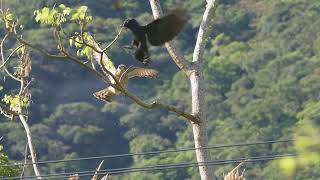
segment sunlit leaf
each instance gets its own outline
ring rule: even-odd
[[[293,175],[294,171],[295,173],[296,166],[296,162],[294,158],[290,157],[285,157],[287,158],[284,158],[279,161],[279,165],[282,170],[282,171],[286,176],[290,176]]]
[[[67,7],[63,4],[60,4],[58,7],[62,9],[65,9]]]
[[[14,17],[13,18],[13,14],[10,13],[6,15],[6,19],[12,21]]]

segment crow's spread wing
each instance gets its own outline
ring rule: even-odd
[[[175,9],[169,14],[165,16],[155,20],[148,24],[145,28],[148,39],[148,40],[152,45],[157,46],[161,45],[168,41],[172,40],[182,29],[187,21],[187,16],[184,10],[179,9]]]

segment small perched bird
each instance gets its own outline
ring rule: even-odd
[[[180,9],[175,9],[169,14],[160,18],[155,20],[148,24],[143,26],[138,23],[135,19],[129,19],[125,21],[124,26],[131,30],[134,36],[131,46],[131,48],[135,48],[135,58],[145,64],[149,63],[149,55],[147,43],[147,38],[151,45],[158,46],[162,45],[167,42],[173,39],[182,29],[187,21],[187,17],[185,11]]]
[[[122,87],[127,88],[129,79],[136,76],[141,77],[151,77],[149,78],[155,77],[159,75],[158,71],[153,69],[136,67],[131,67],[127,68],[125,65],[121,64],[122,65],[119,65],[117,69],[109,69],[111,73],[115,76],[122,86]],[[117,95],[121,92],[110,86],[106,88],[94,93],[93,95],[98,99],[108,102],[112,102],[112,97]],[[113,78],[109,77],[111,83],[115,84],[115,82]]]

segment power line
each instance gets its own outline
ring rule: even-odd
[[[245,143],[224,144],[222,144],[214,146],[198,148],[188,148],[171,150],[155,151],[144,152],[138,153],[134,153],[118,154],[112,155],[96,156],[80,158],[70,159],[60,160],[56,160],[40,161],[33,163],[17,163],[4,165],[0,165],[0,167],[5,167],[20,166],[38,164],[46,164],[55,163],[68,162],[77,161],[92,160],[101,159],[116,158],[133,156],[150,155],[156,154],[173,153],[188,151],[202,149],[213,149],[226,148],[235,147],[248,146],[265,144],[284,143],[294,141],[291,139],[287,140],[279,140],[261,141]]]
[[[252,162],[265,161],[279,159],[286,157],[290,157],[297,156],[294,154],[283,154],[285,155],[266,156],[254,157],[248,158],[250,159],[244,158],[226,160],[208,161],[200,163],[193,163],[173,164],[169,165],[171,166],[157,167],[151,167],[142,169],[132,169],[120,171],[112,172],[105,170],[101,172],[99,170],[98,175],[113,174],[134,173],[132,172],[136,172],[153,171],[159,170],[178,169],[190,167],[206,166],[223,165],[237,163],[244,162],[242,161],[248,162]],[[90,176],[94,175],[94,173],[88,174],[90,173],[86,174],[82,174],[78,176],[81,177],[86,176]],[[54,178],[50,178],[48,179],[52,179]]]
[[[158,170],[177,169],[190,167],[207,166],[218,165],[222,165],[243,162],[241,161],[250,162],[254,162],[271,160],[283,158],[285,157],[296,156],[296,154],[279,154],[275,155],[259,156],[254,157],[242,158],[226,160],[216,160],[200,162],[194,162],[188,163],[190,162],[175,164],[166,164],[151,166],[124,168],[107,169],[98,171],[97,175],[114,174],[132,173],[134,172],[153,171]],[[74,172],[64,173],[52,174],[42,175],[41,177],[45,178],[46,179],[56,179],[65,178],[69,176],[70,175],[78,174],[79,177],[86,176],[90,176],[94,175],[96,171],[82,171],[78,172]],[[2,180],[9,180],[18,179],[21,177],[13,177],[9,178],[2,178]],[[26,176],[23,178],[37,178],[37,176]]]

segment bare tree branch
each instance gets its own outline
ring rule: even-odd
[[[28,149],[28,143],[26,143],[24,155],[25,156],[24,161],[23,168],[22,166],[22,171],[20,177],[21,180],[25,179],[24,178],[24,174],[26,165],[25,164],[27,163]]]
[[[5,61],[2,61],[4,62],[0,65],[0,69],[4,66],[5,66],[7,62],[9,62],[10,59],[13,55],[14,54],[21,48],[25,45],[22,44],[20,45],[13,50],[6,59]]]
[[[192,66],[193,71],[190,77],[191,88],[192,98],[192,114],[198,116],[200,120],[200,124],[192,124],[193,131],[193,135],[195,140],[195,148],[197,148],[196,152],[197,160],[198,162],[202,162],[210,159],[209,151],[201,148],[206,147],[208,143],[207,130],[207,121],[205,115],[205,93],[204,88],[205,84],[203,74],[203,55],[205,48],[206,41],[205,40],[207,33],[209,30],[209,23],[213,16],[215,8],[214,4],[215,0],[210,0],[207,4],[199,30],[197,39],[193,55],[193,68]],[[208,180],[214,179],[213,173],[212,169],[208,166],[199,166],[199,170],[200,174],[202,180]]]
[[[68,54],[60,55],[54,55],[49,53],[43,49],[36,46],[26,41],[17,35],[12,33],[11,33],[19,42],[31,48],[36,50],[48,58],[52,59],[61,60],[63,61],[70,60],[78,64],[88,70],[95,74],[96,76],[104,82],[108,84],[111,82],[109,80],[105,78],[105,76],[91,68],[87,65],[84,63],[79,59],[67,53]]]
[[[19,117],[19,118],[23,125],[27,136],[28,144],[29,148],[32,161],[33,165],[33,167],[35,174],[37,177],[37,179],[42,179],[41,176],[40,172],[36,163],[37,162],[36,153],[33,146],[32,142],[32,138],[30,129],[28,125],[24,116],[25,115],[20,114]]]
[[[26,133],[27,139],[32,161],[35,174],[37,177],[37,179],[42,179],[41,176],[40,172],[36,163],[36,154],[35,150],[33,146],[31,133],[25,117],[26,116],[22,115],[22,108],[21,101],[19,101],[19,106],[17,110],[18,116],[21,122],[22,123]],[[26,85],[24,81],[22,71],[23,73],[23,69],[21,66],[20,73],[21,78],[16,77],[14,76],[6,69],[4,59],[3,45],[4,41],[7,36],[7,34],[4,39],[2,41],[0,46],[1,50],[0,52],[1,54],[1,58],[3,62],[4,66],[2,66],[7,74],[15,80],[19,82],[20,84],[20,90],[18,95],[20,99],[24,94]],[[2,111],[3,111],[2,107],[1,110]]]
[[[240,176],[239,169],[240,167],[244,165],[245,161],[243,161],[227,174],[224,178],[224,180],[245,180],[244,173],[244,169],[243,171]]]
[[[0,44],[0,52],[3,66],[2,67],[7,75],[8,75],[12,78],[17,81],[20,81],[20,79],[16,77],[11,73],[10,72],[6,67],[5,65],[6,63],[4,55],[3,46],[3,45],[5,41],[8,36],[8,34],[6,34],[2,40]]]
[[[102,74],[95,70],[91,68],[79,59],[73,56],[67,52],[63,50],[63,55],[53,55],[42,49],[22,39],[22,38],[15,34],[13,34],[17,39],[19,42],[36,50],[47,57],[50,58],[58,59],[63,60],[68,60],[68,59],[80,65],[93,73],[100,79],[109,85],[112,86],[134,101],[134,102],[143,107],[149,109],[159,108],[164,109],[170,112],[173,112],[193,122],[194,123],[199,123],[198,118],[173,106],[158,102],[148,103],[143,102],[142,100],[135,95],[131,93],[126,89],[122,87],[118,79],[109,71],[104,67],[102,61],[101,63],[102,58],[100,58],[98,62],[101,66],[102,70],[107,74],[113,78],[116,83],[114,84],[110,83],[109,79],[106,79]],[[98,53],[100,57],[101,56],[107,56],[97,45],[93,45],[96,47],[93,50],[94,53]],[[64,44],[60,44],[61,47]],[[63,41],[59,41],[60,43]]]
[[[123,29],[124,25],[124,22],[121,26],[121,27],[118,33],[112,42],[108,43],[110,44],[104,48],[103,48],[102,52],[104,52],[105,54],[106,50],[107,50],[114,44],[119,37]]]
[[[207,0],[207,4],[199,30],[198,35],[197,41],[195,47],[193,57],[193,62],[192,66],[188,64],[186,66],[186,61],[182,57],[173,47],[175,47],[169,42],[165,44],[170,54],[175,62],[182,71],[189,77],[191,85],[192,95],[192,115],[198,118],[198,123],[192,124],[195,146],[197,148],[196,153],[198,163],[199,162],[203,162],[209,160],[210,158],[207,150],[201,148],[207,146],[208,142],[207,134],[206,129],[207,128],[206,121],[204,114],[204,106],[205,98],[204,100],[203,71],[203,62],[202,58],[205,46],[205,37],[208,31],[209,23],[212,17],[215,8],[214,4],[216,0]],[[153,13],[155,19],[159,18],[162,13],[160,4],[159,0],[149,0],[150,2]],[[208,166],[199,166],[199,170],[200,174],[202,180],[214,179],[213,175]]]
[[[41,174],[39,170],[37,163],[36,165],[37,160],[36,156],[36,152],[32,142],[32,137],[30,129],[28,124],[24,115],[22,115],[22,108],[21,99],[19,102],[19,107],[18,111],[19,115],[19,118],[23,125],[26,133],[29,147],[29,149],[33,165],[33,167],[35,174],[37,177],[37,179],[42,179]],[[25,81],[23,77],[23,67],[21,67],[20,72],[21,79],[20,80],[20,85],[19,98],[25,97],[27,84],[25,84]],[[22,58],[29,58],[31,57],[26,57],[30,55],[25,53],[27,53],[25,50],[24,55]],[[25,62],[25,59],[21,59],[24,61],[22,64],[26,63]]]
[[[202,63],[202,57],[205,49],[205,45],[206,43],[205,38],[209,29],[209,23],[211,20],[214,14],[214,12],[217,6],[215,6],[215,1],[217,0],[207,0],[208,3],[207,3],[205,11],[203,15],[203,18],[201,23],[200,26],[195,47],[193,57],[193,62],[197,62],[201,61]],[[194,65],[197,66],[197,64]]]
[[[110,174],[107,174],[104,176],[103,177],[101,180],[107,180],[107,179],[109,175]]]
[[[95,174],[94,175],[91,179],[92,180],[100,180],[97,178],[99,178],[98,174],[100,170],[102,165],[104,162],[104,160],[102,160],[99,165],[97,169],[96,170]]]

